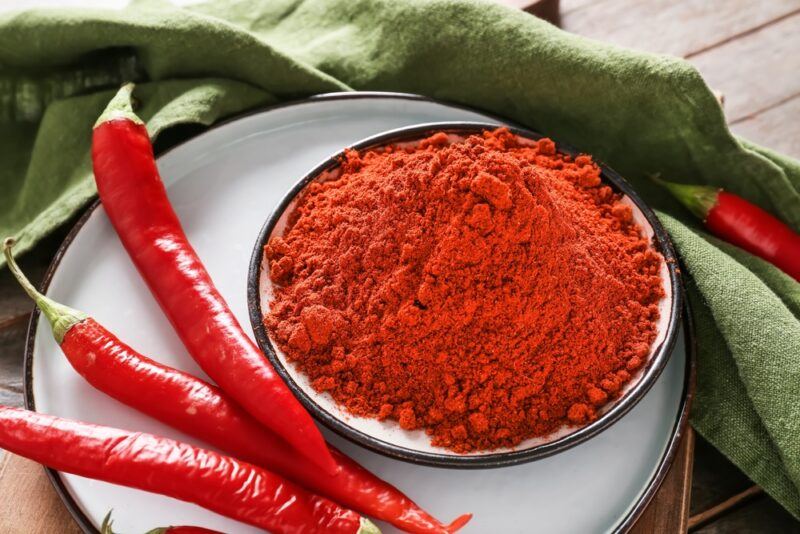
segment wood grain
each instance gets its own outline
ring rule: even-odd
[[[735,122],[770,109],[800,94],[800,16],[800,11],[794,15],[723,45],[693,57],[689,59],[698,69],[710,86],[723,92],[726,98],[725,111],[729,122]]]
[[[500,3],[515,8],[520,9],[554,24],[559,26],[560,20],[560,0],[494,0]]]
[[[636,0],[605,0],[588,4],[583,0],[563,0],[562,26],[569,31],[621,45],[654,52],[686,56],[698,69],[710,87],[724,94],[726,115],[735,132],[753,141],[800,158],[800,121],[788,119],[797,116],[797,98],[800,94],[800,53],[800,3],[796,0],[771,0],[766,2],[689,0],[685,1],[659,0],[644,2]]]
[[[674,533],[682,533],[687,531],[691,493],[691,477],[694,454],[694,431],[689,427],[685,433],[674,461],[661,487],[647,508],[631,530],[631,534]]]
[[[752,481],[727,458],[699,435],[695,434],[694,465],[692,475],[692,488],[690,516],[698,514],[714,506],[735,494],[745,490],[753,485]]]
[[[30,318],[30,312],[24,312],[13,315],[9,315],[0,319],[0,335],[9,329],[25,324]]]
[[[772,0],[768,2],[743,0],[723,0],[719,1],[697,0],[678,1],[672,0],[607,0],[562,13],[562,27],[568,31],[620,45],[657,53],[666,53],[682,57],[707,48],[799,9],[798,0]]]
[[[0,329],[0,405],[22,406],[22,369],[25,339],[25,335],[27,328],[27,320],[16,320],[5,320],[4,328]],[[4,305],[8,298],[0,297],[0,304]],[[27,318],[28,314],[22,314],[23,319]],[[0,288],[4,282],[0,280]]]
[[[753,116],[745,118],[732,125],[732,130],[739,135],[768,147],[773,150],[781,152],[800,160],[800,95],[796,95],[785,103]]]
[[[3,268],[0,272],[0,405],[22,406],[22,374],[27,318],[33,307],[32,301],[19,286],[7,269]],[[21,267],[35,285],[40,284],[49,263],[71,224],[65,226],[43,241],[41,245],[21,258],[19,262]]]
[[[746,504],[716,519],[707,525],[696,530],[689,530],[693,534],[800,534],[800,523],[774,500],[766,495],[761,495]]]
[[[6,454],[0,476],[0,531],[4,534],[80,534],[80,530],[67,511],[52,488],[43,468],[38,464],[12,454]]]
[[[764,490],[756,484],[747,489],[700,513],[690,516],[687,527],[691,532],[711,522],[719,517],[736,509],[764,494]]]
[[[8,461],[9,456],[8,455],[5,451],[0,451],[1,454],[2,452],[2,456],[0,456],[0,481],[2,481]]]
[[[610,0],[561,0],[561,8],[560,8],[562,16],[570,12],[587,7],[587,6],[599,4]]]

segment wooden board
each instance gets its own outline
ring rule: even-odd
[[[608,0],[561,0],[560,5],[560,11],[562,17],[567,14],[578,9],[591,5],[596,5],[604,2]]]
[[[800,96],[800,53],[800,3],[796,0],[771,0],[755,2],[740,0],[658,0],[643,2],[636,0],[562,0],[562,27],[569,31],[616,44],[658,53],[668,53],[684,57],[694,64],[712,89],[725,95],[726,115],[734,131],[751,140],[800,159],[800,121],[793,120],[797,112],[796,98]]]
[[[797,0],[772,0],[768,2],[743,0],[710,1],[706,0],[681,1],[669,0],[608,0],[592,3],[562,14],[562,27],[568,31],[620,45],[657,53],[665,53],[683,57],[700,51],[799,9],[800,5]],[[762,56],[757,54],[753,58]]]
[[[0,531],[4,534],[80,534],[81,530],[73,520],[53,489],[44,470],[40,465],[15,455],[7,454],[0,463]]]
[[[33,307],[32,302],[16,283],[8,270],[4,268],[0,271],[0,405],[22,406],[22,374],[25,340],[25,336],[29,314]],[[34,283],[39,283],[50,260],[62,238],[63,229],[52,238],[44,241],[42,249],[28,255],[20,261],[21,266]]]
[[[756,140],[760,143],[772,149],[795,157],[800,159],[800,93],[782,104],[752,116],[744,118],[732,125],[732,131],[748,139]]]
[[[513,8],[521,9],[531,14],[557,25],[560,23],[560,0],[497,0],[498,2]]]
[[[694,455],[694,432],[690,427],[686,432],[681,442],[680,447],[671,467],[661,487],[648,507],[631,530],[631,534],[676,533],[686,532],[688,523],[691,497],[691,477]]]
[[[734,123],[744,118],[775,107],[800,94],[800,44],[797,39],[800,34],[800,12],[734,40],[690,58],[710,86],[725,93],[725,111],[729,122]],[[783,122],[797,122],[797,116],[789,116]]]

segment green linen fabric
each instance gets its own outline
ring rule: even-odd
[[[675,181],[713,184],[745,196],[800,230],[800,163],[735,137],[727,128],[722,109],[695,69],[679,59],[621,49],[566,33],[522,12],[489,3],[448,0],[220,0],[181,8],[158,2],[138,2],[122,10],[52,9],[0,15],[0,233],[19,236],[19,250],[27,249],[85,205],[95,194],[88,158],[91,126],[119,83],[136,80],[140,111],[152,135],[181,123],[209,124],[247,109],[323,92],[350,90],[385,90],[417,93],[503,115],[593,154],[626,176],[658,212],[682,256],[699,348],[697,392],[691,419],[696,429],[798,518],[800,507],[800,285],[770,265],[707,235],[690,215],[644,177],[655,172]]]

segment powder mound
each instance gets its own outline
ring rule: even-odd
[[[271,239],[264,251],[277,290],[264,323],[279,346],[320,391],[325,391],[353,414],[397,421],[404,429],[425,429],[434,444],[460,452],[515,446],[527,438],[547,435],[566,425],[582,425],[595,419],[601,406],[618,397],[623,387],[645,363],[656,334],[658,303],[664,294],[659,275],[662,261],[634,222],[631,209],[600,178],[600,170],[589,156],[570,157],[559,153],[550,139],[524,144],[503,128],[451,144],[439,133],[411,149],[392,148],[344,155],[341,175],[334,180],[310,185],[300,198],[283,237]]]

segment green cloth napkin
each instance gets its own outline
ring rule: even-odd
[[[718,185],[746,197],[800,230],[800,163],[735,137],[728,131],[722,109],[692,66],[675,58],[634,52],[573,36],[522,12],[489,3],[447,0],[271,0],[221,0],[182,9],[161,3],[141,2],[124,10],[46,10],[0,15],[0,233],[20,235],[20,249],[27,249],[87,203],[95,194],[88,157],[91,126],[120,81],[137,80],[141,111],[153,136],[178,123],[210,124],[224,117],[265,104],[326,92],[355,89],[413,92],[494,112],[565,141],[604,160],[629,179],[659,212],[683,259],[699,346],[698,381],[692,421],[696,429],[798,518],[800,510],[800,285],[773,267],[704,233],[690,215],[643,177],[656,171],[671,180]]]

